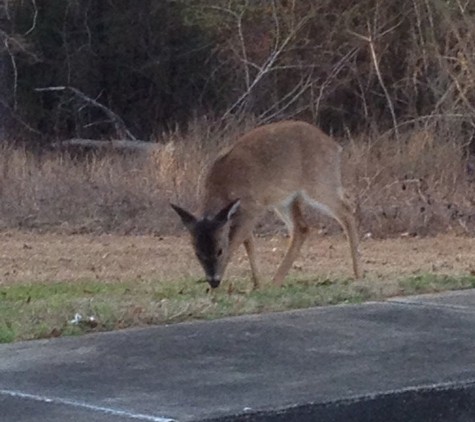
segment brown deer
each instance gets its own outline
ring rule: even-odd
[[[193,247],[199,261],[204,269],[207,280],[212,288],[218,287],[223,277],[227,265],[234,252],[243,242],[249,259],[254,287],[259,287],[259,281],[253,235],[255,225],[269,207],[273,207],[287,227],[291,235],[287,252],[273,279],[274,283],[281,285],[309,232],[309,226],[302,212],[302,206],[308,205],[333,217],[339,222],[345,231],[350,244],[354,274],[357,280],[362,276],[359,259],[357,229],[351,205],[345,198],[341,178],[340,158],[342,147],[312,124],[296,121],[284,121],[259,127],[244,135],[218,157],[211,166],[205,179],[200,218],[175,205],[171,204],[191,234]]]

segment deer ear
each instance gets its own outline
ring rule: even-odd
[[[169,204],[180,217],[183,223],[188,230],[192,231],[196,225],[197,220],[192,214],[180,207],[171,203]]]
[[[226,206],[220,211],[218,213],[215,217],[214,220],[221,226],[227,223],[235,214],[238,210],[241,202],[239,198]]]

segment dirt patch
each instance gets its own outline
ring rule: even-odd
[[[0,233],[0,284],[6,285],[22,283],[92,280],[107,282],[130,281],[144,279],[169,281],[190,278],[202,279],[203,274],[193,254],[187,236],[165,237],[152,236],[80,235],[36,234],[25,232],[9,231]],[[423,273],[430,273],[454,275],[475,273],[475,238],[442,235],[433,238],[403,238],[379,240],[367,239],[361,243],[361,254],[367,281],[379,280]],[[301,256],[296,262],[290,276],[295,278],[323,280],[327,278],[331,279],[350,278],[352,274],[349,248],[344,236],[320,236],[315,232],[303,248]],[[288,239],[282,236],[275,236],[257,239],[258,256],[262,274],[268,283],[285,252]],[[248,260],[242,247],[228,268],[228,279],[249,277]]]

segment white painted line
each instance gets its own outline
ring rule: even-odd
[[[53,398],[14,391],[0,389],[0,395],[8,396],[16,398],[22,398],[36,401],[46,403],[61,404],[71,406],[73,407],[86,409],[111,415],[152,422],[178,422],[173,419],[142,414],[138,414],[122,410],[92,405],[71,400],[54,397]]]

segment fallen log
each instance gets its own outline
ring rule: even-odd
[[[110,140],[106,141],[89,139],[75,138],[49,144],[50,148],[55,149],[67,149],[70,147],[76,147],[88,149],[108,149],[118,151],[143,151],[148,153],[164,147],[160,144],[152,142],[125,140]]]

